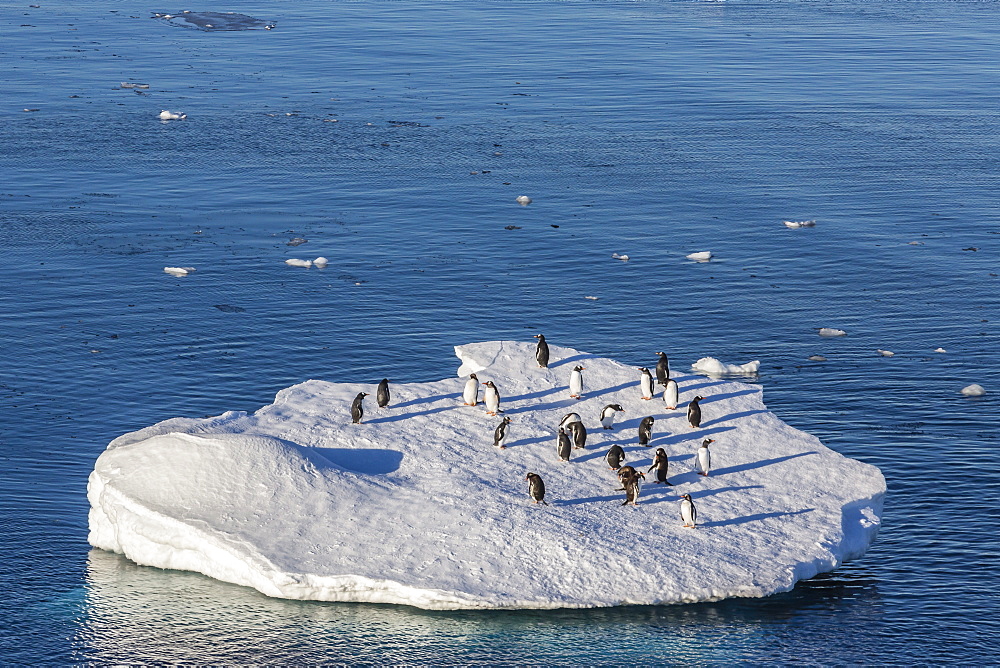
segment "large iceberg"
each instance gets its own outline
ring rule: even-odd
[[[827,449],[816,438],[784,424],[764,407],[761,387],[691,375],[678,377],[682,405],[670,412],[660,398],[641,400],[638,368],[553,345],[549,369],[538,368],[532,343],[497,341],[458,346],[459,377],[429,383],[393,384],[389,407],[376,409],[371,386],[311,380],[280,391],[273,403],[253,413],[231,412],[207,419],[174,418],[115,439],[99,457],[89,481],[90,543],[148,566],[194,571],[282,598],[407,604],[427,609],[588,607],[689,602],[770,595],[863,554],[877,534],[886,486],[880,470]],[[671,486],[645,483],[638,506],[621,506],[625,496],[603,456],[614,443],[624,447],[628,463],[645,472],[657,447],[669,453]],[[497,385],[510,432],[505,450],[493,446],[493,432],[501,418],[462,404],[462,390],[470,373]],[[555,452],[558,422],[568,411],[578,412],[589,431],[587,446],[562,463]],[[549,506],[532,504],[524,478],[529,470],[543,476]],[[699,512],[697,529],[681,526],[679,494],[690,493]],[[713,469],[707,478],[696,473],[695,451],[710,437]],[[626,409],[612,431],[600,428],[600,409],[614,402]],[[349,405],[360,390],[370,392],[363,424],[351,424]],[[575,365],[585,366],[583,399],[569,399],[568,378]],[[654,416],[652,448],[638,446],[637,423],[648,414]],[[691,428],[685,416],[687,400],[703,395],[701,428]]]

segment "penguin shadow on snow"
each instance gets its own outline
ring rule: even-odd
[[[818,454],[816,451],[808,451],[786,456],[762,460],[734,466],[715,469],[711,469],[710,476],[716,476],[749,470],[757,468],[761,468],[800,457]]]
[[[760,409],[746,411],[731,414],[702,423],[702,424],[706,426],[750,416],[767,412],[766,410]]]
[[[687,441],[699,441],[711,434],[722,433],[736,429],[732,426],[726,426],[724,427],[716,427],[708,429],[701,429],[687,433],[673,434],[669,435],[661,442],[657,445],[673,445]]]
[[[565,388],[559,387],[555,387],[538,391],[516,396],[506,397],[502,397],[502,401],[508,401],[512,402],[525,400],[536,399],[556,393],[565,390]]]
[[[456,400],[462,397],[462,393],[460,392],[450,394],[431,396],[412,399],[398,404],[388,406],[388,409],[395,409],[404,408],[415,405],[430,403],[444,399],[449,399]]]
[[[394,422],[406,419],[438,413],[445,411],[472,407],[466,407],[455,405],[447,405],[431,409],[416,412],[380,417],[364,421],[365,424],[374,424]]]
[[[558,367],[577,362],[581,360],[599,358],[599,355],[589,354],[578,354],[554,362],[550,362],[548,366],[549,369],[558,368]]]
[[[721,493],[741,491],[751,489],[764,489],[765,485],[746,485],[744,486],[733,486],[697,491],[687,491],[694,499],[703,499]],[[694,477],[698,477],[696,473]]]
[[[509,449],[517,447],[532,445],[545,442],[554,442],[556,437],[554,433],[553,435],[541,436],[530,438],[526,438],[513,441],[507,444],[505,449]]]
[[[703,405],[710,404],[721,400],[749,394],[757,394],[761,390],[749,389],[726,393],[712,394],[705,397],[700,403]]]
[[[399,469],[404,453],[395,450],[385,449],[370,449],[361,448],[357,449],[335,448],[312,448],[313,451],[331,464],[337,467],[359,473],[374,475],[386,475]]]
[[[697,525],[700,527],[707,528],[729,526],[737,525],[766,519],[798,515],[813,512],[814,508],[800,509],[802,510],[780,512],[762,513],[726,520],[704,522]]]
[[[567,499],[555,501],[554,500],[553,505],[562,506],[571,506],[592,503],[601,503],[613,501],[621,501],[623,497],[623,494],[611,494],[613,495],[585,497],[574,499]]]

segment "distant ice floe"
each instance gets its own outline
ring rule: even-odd
[[[517,203],[521,204],[522,206],[526,206],[532,203],[532,199],[525,195],[521,195],[516,198]]]
[[[985,389],[979,384],[972,384],[963,388],[961,392],[963,395],[972,397],[981,396],[986,393]]]
[[[817,355],[812,355],[807,358],[808,360],[813,361],[821,362],[823,361],[827,361],[827,358],[825,356],[816,354]]]
[[[795,229],[805,227],[813,227],[817,224],[815,220],[795,221],[789,221],[787,220],[782,222],[787,228]]]
[[[947,352],[946,349],[942,348],[943,347],[939,347],[935,349],[934,352],[939,353],[945,353]]]
[[[163,269],[164,272],[174,276],[186,276],[191,273],[197,270],[193,267],[170,267],[168,266]]]
[[[160,13],[153,13],[153,18],[163,19],[172,24],[181,27],[205,31],[238,31],[264,29],[271,30],[276,27],[276,23],[262,20],[248,15],[231,12],[221,12],[203,11],[195,12],[186,10],[178,14]]]
[[[833,328],[829,328],[825,327],[818,330],[818,334],[823,337],[837,337],[846,336],[847,332],[844,330]]]
[[[330,261],[326,258],[321,256],[316,258],[315,260],[308,260],[292,258],[284,260],[287,265],[308,268],[313,267],[322,268],[327,266]]]
[[[318,257],[313,261],[313,265],[318,268],[322,268],[327,266],[329,262],[327,258],[323,257]]]
[[[173,112],[168,110],[162,110],[159,114],[159,119],[164,121],[173,120],[183,120],[187,118],[186,114],[181,113],[177,112]]]
[[[596,301],[600,299],[598,296],[585,296],[584,298],[588,300]]]
[[[147,89],[151,86],[146,83],[121,82],[120,87],[123,89]]]
[[[615,252],[610,256],[614,259],[618,259],[622,261],[626,261],[626,262],[630,259],[628,255],[626,254],[620,254],[616,252]]]
[[[884,357],[891,357],[895,355],[895,353],[891,351],[880,349],[876,349],[876,352],[880,355]]]
[[[700,252],[695,252],[687,255],[686,257],[687,259],[699,262],[706,262],[710,260],[714,255],[709,251],[702,251]]]
[[[711,375],[725,375],[729,374],[738,375],[752,375],[757,374],[760,365],[760,361],[753,361],[740,365],[726,364],[713,357],[705,357],[696,361],[692,366],[693,370],[705,373]]]

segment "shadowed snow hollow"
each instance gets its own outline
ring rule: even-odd
[[[142,565],[194,571],[284,598],[409,604],[427,609],[584,607],[688,602],[769,595],[863,554],[877,534],[886,486],[879,469],[830,451],[814,437],[789,427],[764,408],[760,387],[691,375],[676,376],[681,400],[677,410],[666,410],[660,397],[642,401],[637,368],[552,345],[549,369],[537,368],[533,343],[487,342],[457,347],[461,376],[432,383],[392,384],[392,402],[378,410],[372,386],[311,380],[278,392],[275,402],[251,414],[233,411],[211,419],[175,418],[116,439],[99,458],[89,482],[91,545],[121,553]],[[657,447],[668,453],[670,486],[655,484],[651,473],[636,507],[621,505],[625,495],[603,456],[613,444],[625,448],[626,463],[645,473]],[[504,415],[511,419],[506,450],[493,447],[493,432],[501,418],[461,403],[468,373],[498,386]],[[586,449],[573,451],[571,462],[560,462],[556,452],[557,423],[570,410],[579,413],[589,433]],[[532,504],[524,478],[529,471],[542,475],[549,506]],[[698,476],[694,452],[705,438],[713,438],[711,475]],[[691,494],[698,511],[698,528],[682,528],[678,495]],[[570,399],[567,384],[575,365],[585,366],[583,399]],[[370,392],[363,424],[351,424],[350,403],[360,391]],[[688,399],[702,395],[702,427],[692,430],[685,417]],[[606,404],[622,404],[614,430],[602,430],[598,417]],[[645,416],[655,417],[651,448],[638,446],[637,427]]]

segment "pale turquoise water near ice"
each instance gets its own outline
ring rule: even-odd
[[[0,1],[0,245],[0,332],[6,350],[0,370],[0,581],[4,582],[0,650],[3,663],[131,662],[664,663],[997,663],[998,470],[1000,175],[1000,4],[993,2],[315,2],[176,6],[38,1],[39,6]],[[771,598],[688,606],[552,612],[430,613],[402,607],[288,602],[191,574],[147,569],[87,546],[86,478],[110,439],[167,418],[257,409],[282,388],[305,379],[426,381],[454,374],[453,345],[476,340],[529,337],[539,330],[556,343],[642,365],[666,348],[677,366],[710,354],[733,364],[759,358],[766,402],[779,416],[841,452],[881,467],[889,486],[880,538],[863,559]],[[244,13],[277,24],[274,30],[200,31],[151,17],[184,9]],[[330,257],[326,270],[287,267],[285,258]],[[988,389],[984,397],[964,398],[958,391],[974,381]],[[198,267],[183,279],[163,274],[163,266]],[[787,230],[784,220],[817,219],[816,228]],[[842,327],[846,338],[820,339],[818,327]],[[683,259],[701,249],[716,254],[706,265]],[[184,121],[158,121],[163,109],[188,114]]]

